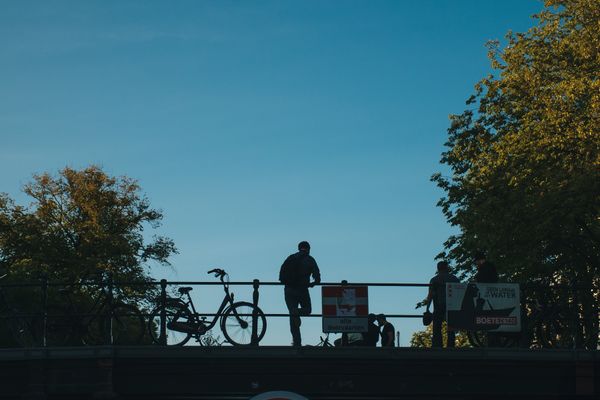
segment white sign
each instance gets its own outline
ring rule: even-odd
[[[450,328],[456,330],[483,330],[503,332],[517,332],[521,330],[520,300],[519,284],[483,283],[446,283],[446,320]]]
[[[336,332],[340,333],[363,332],[368,332],[368,290],[367,286],[344,286],[322,286],[322,293],[323,332]]]

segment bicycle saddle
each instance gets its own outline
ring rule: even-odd
[[[182,294],[186,294],[193,290],[193,288],[191,287],[182,287],[178,289],[179,293]]]

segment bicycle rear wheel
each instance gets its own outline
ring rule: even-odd
[[[186,327],[191,327],[195,325],[193,315],[187,307],[178,302],[167,302],[165,306],[166,328],[166,344],[170,346],[182,346],[188,342],[192,335],[191,329],[185,330]],[[148,325],[148,331],[153,342],[157,344],[162,344],[162,339],[160,332],[162,307],[158,305],[151,313]]]
[[[221,320],[221,328],[227,341],[233,345],[252,345],[253,315],[254,311],[256,314],[256,324],[257,344],[265,336],[267,322],[265,315],[261,309],[248,302],[237,302],[227,309]]]
[[[73,337],[73,332],[74,330],[72,317],[68,316],[68,311],[60,307],[51,306],[47,308],[46,315],[46,329],[45,333],[46,337],[46,346],[62,346],[70,343]],[[40,331],[43,336],[43,321],[41,321],[40,327]]]
[[[142,316],[137,307],[127,304],[117,304],[112,309],[110,321],[110,326],[113,345],[133,345],[141,343],[143,337],[145,332],[145,324]],[[109,329],[106,325],[110,320],[104,317],[103,322],[103,331],[105,332]]]
[[[8,325],[11,331],[13,337],[17,344],[23,347],[34,347],[37,343],[36,337],[32,331],[32,327],[34,318],[24,317],[22,316],[20,311],[16,310],[12,310],[11,314],[8,318]]]

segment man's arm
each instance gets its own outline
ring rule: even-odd
[[[390,327],[391,328],[387,330],[387,341],[386,345],[389,346],[393,343],[394,339],[394,329]]]
[[[315,260],[311,256],[313,263],[312,275],[314,280],[313,284],[319,284],[321,281],[320,271],[318,266]]]
[[[284,281],[284,271],[287,267],[291,256],[288,256],[282,265],[280,269],[279,277],[279,281],[283,283],[287,283],[285,282]]]
[[[434,295],[434,286],[435,284],[432,278],[429,283],[430,283],[430,285],[428,289],[428,294],[426,299],[425,300],[425,304],[428,310],[429,308],[431,303]]]

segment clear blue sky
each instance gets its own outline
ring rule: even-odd
[[[435,204],[442,194],[428,179],[438,169],[450,113],[461,112],[474,84],[490,71],[484,42],[502,38],[507,30],[523,31],[533,24],[530,16],[543,6],[537,0],[301,1],[214,2],[186,1],[0,1],[0,190],[24,203],[20,188],[33,173],[98,164],[109,173],[137,178],[154,206],[163,210],[166,219],[158,232],[174,239],[181,253],[173,258],[174,271],[153,268],[153,276],[181,280],[205,280],[208,268],[220,265],[230,272],[233,280],[276,280],[281,263],[301,239],[310,241],[325,281],[427,282],[435,270],[434,258],[451,231]],[[425,290],[371,290],[370,307],[372,312],[413,313],[415,303],[425,296]],[[260,302],[266,312],[284,312],[281,288],[264,289]],[[267,344],[290,344],[286,320],[270,321]],[[420,329],[418,320],[393,320],[405,346],[412,331]],[[219,293],[196,290],[202,310],[214,313]],[[318,342],[320,322],[314,318],[303,325],[304,343]],[[250,289],[236,288],[238,299],[251,299]],[[320,291],[313,289],[313,307],[320,312]]]

